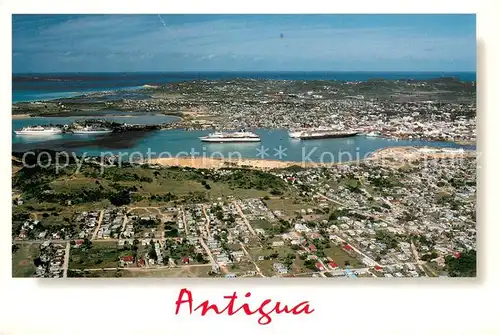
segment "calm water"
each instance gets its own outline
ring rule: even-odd
[[[288,80],[327,80],[350,81],[363,81],[375,78],[392,80],[403,79],[414,79],[421,80],[445,77],[456,77],[463,81],[476,81],[476,72],[337,72],[187,72],[171,73],[151,72],[147,73],[75,73],[53,74],[13,74],[12,79],[12,102],[46,100],[76,96],[86,93],[113,90],[126,90],[135,89],[147,84],[152,85],[203,79],[210,80],[242,78]]]
[[[13,135],[13,151],[20,151],[28,150],[35,147],[48,149],[73,151],[81,155],[85,152],[87,156],[99,155],[104,152],[122,153],[126,160],[133,151],[137,157],[148,157],[148,151],[151,157],[168,157],[201,156],[219,158],[259,158],[289,161],[312,161],[333,162],[346,161],[365,157],[378,149],[393,146],[426,146],[456,148],[474,149],[474,146],[461,146],[453,143],[443,142],[414,141],[402,140],[397,141],[381,138],[373,138],[361,136],[346,138],[300,141],[290,139],[286,130],[277,130],[259,129],[255,131],[261,136],[261,143],[204,143],[199,140],[200,136],[208,135],[209,131],[198,131],[166,130],[147,133],[146,136],[134,139],[133,143],[130,147],[116,149],[116,135],[102,135],[98,137],[94,135],[80,136],[70,134],[49,136],[42,138],[24,137]],[[97,138],[106,139],[107,145],[102,143],[97,147],[87,141]],[[64,144],[72,140],[72,146],[69,150]],[[24,120],[16,120],[19,126]]]

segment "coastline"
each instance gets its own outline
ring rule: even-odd
[[[261,170],[283,169],[295,166],[303,168],[307,168],[330,167],[338,165],[350,164],[358,162],[382,162],[389,159],[392,163],[408,163],[423,159],[429,159],[450,158],[474,156],[476,151],[465,151],[454,149],[426,147],[406,146],[401,147],[390,147],[384,148],[374,151],[371,155],[364,159],[357,161],[333,162],[324,163],[316,162],[284,161],[267,159],[247,158],[238,159],[201,157],[157,158],[151,159],[148,163],[166,166],[171,166],[206,169],[237,168],[249,168]]]
[[[173,158],[159,158],[151,159],[149,163],[162,165],[163,166],[173,166],[195,168],[213,169],[228,168],[250,168],[262,170],[266,170],[287,168],[292,166],[309,167],[315,167],[331,165],[339,163],[318,163],[302,162],[286,161],[272,160],[248,158],[237,159],[221,158],[193,157],[181,157],[177,158],[171,157]]]
[[[31,118],[31,115],[29,114],[12,114],[12,119],[22,119]]]

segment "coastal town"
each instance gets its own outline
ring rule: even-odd
[[[120,165],[111,157],[86,157],[78,172],[71,163],[62,170],[29,168],[21,165],[22,151],[13,156],[13,215],[13,275],[23,277],[210,277],[216,278],[267,277],[408,277],[476,276],[476,152],[471,150],[414,146],[385,148],[359,160],[342,164],[244,159],[161,158]],[[252,80],[247,79],[186,81],[164,85],[148,85],[124,97],[112,98],[119,93],[91,93],[83,96],[42,102],[18,103],[13,105],[13,115],[49,116],[126,114],[138,111],[179,117],[174,122],[147,126],[130,124],[122,125],[101,120],[98,126],[113,130],[109,137],[131,132],[125,146],[133,146],[134,134],[169,129],[195,130],[204,129],[295,129],[333,126],[340,131],[354,131],[360,135],[398,139],[454,142],[458,145],[476,145],[475,82],[462,82],[450,77],[431,80],[376,80],[353,82],[321,81]],[[120,145],[121,140],[105,137],[91,140],[97,145],[109,143]]]
[[[134,98],[126,97],[114,100],[109,98],[112,93],[93,93],[73,98],[60,99],[47,102],[26,102],[13,104],[12,110],[13,116],[63,116],[94,115],[98,118],[101,111],[120,113],[143,112],[179,116],[177,121],[153,126],[127,125],[114,125],[121,131],[139,130],[178,129],[190,130],[205,129],[292,129],[308,127],[334,126],[340,130],[353,130],[363,134],[370,133],[393,139],[416,139],[474,144],[476,140],[476,82],[463,82],[454,78],[439,78],[432,80],[377,80],[348,82],[334,81],[252,80],[243,79],[211,81],[206,80],[175,83],[162,86],[148,85],[136,91],[143,93]]]
[[[34,181],[23,178],[23,171],[17,172],[14,182],[13,207],[13,276],[43,277],[211,277],[215,278],[270,277],[414,277],[475,276],[476,224],[476,152],[408,147],[402,152],[388,149],[367,160],[350,164],[336,164],[314,167],[301,167],[297,165],[264,171],[250,168],[225,168],[191,169],[148,163],[135,167],[111,169],[102,176],[93,175],[97,161],[89,161],[84,165],[82,175],[73,174],[73,178],[52,176],[52,181],[34,186]],[[108,186],[118,190],[107,194]]]

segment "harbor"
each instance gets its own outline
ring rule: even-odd
[[[381,137],[372,137],[360,135],[342,138],[311,139],[306,141],[298,141],[290,137],[287,129],[256,129],[255,133],[259,136],[260,142],[204,142],[199,139],[207,136],[214,131],[207,130],[187,131],[178,129],[142,133],[136,138],[134,134],[116,133],[95,136],[89,139],[85,136],[81,137],[65,134],[43,137],[13,136],[13,151],[21,152],[26,150],[45,149],[70,151],[79,154],[86,153],[87,156],[100,156],[102,152],[112,152],[116,154],[128,154],[135,153],[147,157],[189,157],[265,159],[298,162],[303,161],[322,162],[343,162],[366,158],[372,153],[383,148],[399,146],[425,146],[443,148],[461,148],[474,150],[475,146],[457,144],[452,142],[440,141],[410,140],[397,140]],[[118,146],[126,136],[131,136],[122,146]]]

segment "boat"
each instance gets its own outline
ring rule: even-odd
[[[322,127],[317,127],[319,128],[314,128],[297,130],[293,130],[289,131],[289,137],[293,139],[298,139],[302,140],[313,139],[336,138],[339,138],[355,136],[360,132],[356,131],[348,131],[330,128]]]
[[[206,136],[199,138],[203,142],[213,142],[217,143],[238,142],[259,142],[261,138],[257,134],[247,131],[242,130],[234,132],[219,132],[221,131],[214,132]]]
[[[111,129],[102,127],[90,126],[86,126],[86,127],[74,129],[72,132],[74,133],[72,134],[106,134],[111,133],[114,131]]]
[[[51,135],[60,134],[63,132],[61,128],[56,127],[52,127],[34,126],[35,127],[27,126],[29,127],[25,127],[20,130],[16,130],[14,131],[16,135]]]

